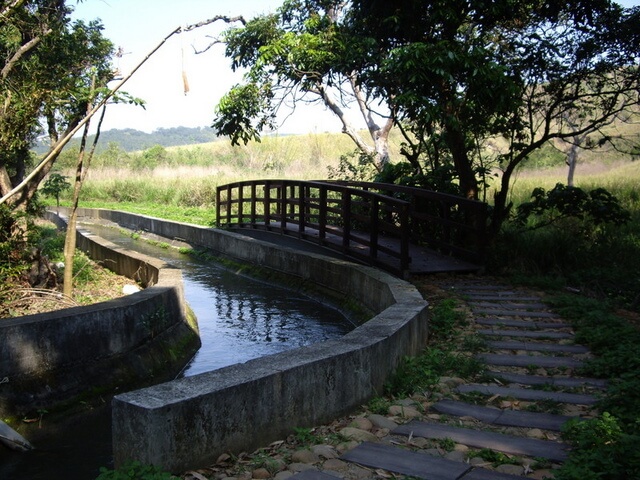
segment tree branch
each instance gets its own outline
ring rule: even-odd
[[[215,17],[215,18],[184,27],[178,27],[172,31],[161,40],[132,70],[132,71],[104,96],[102,100],[95,105],[76,126],[66,133],[62,139],[58,140],[45,157],[23,181],[6,194],[0,200],[0,205],[4,203],[10,198],[22,190],[42,171],[57,158],[62,149],[71,139],[91,118],[97,111],[104,106],[107,102],[137,71],[141,66],[165,44],[168,39],[177,34],[207,25],[219,19],[225,20],[229,17]],[[234,17],[240,19],[243,17]]]
[[[11,11],[19,6],[23,3],[24,3],[24,0],[14,0],[13,2],[5,6],[0,13],[0,19],[3,20],[11,13]]]
[[[0,79],[5,80],[15,65],[20,59],[24,55],[33,48],[41,41],[42,37],[47,35],[53,30],[48,29],[44,31],[42,36],[37,36],[32,39],[20,47],[15,53],[12,57],[5,65],[0,73]]]

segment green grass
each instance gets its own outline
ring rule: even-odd
[[[459,346],[468,345],[464,340],[461,330],[467,323],[464,313],[457,308],[457,301],[453,299],[445,299],[435,304],[432,310],[429,324],[431,329],[429,346],[419,355],[414,357],[405,357],[385,385],[385,393],[390,396],[405,397],[420,392],[430,391],[437,385],[441,377],[447,375],[453,375],[463,378],[473,378],[484,371],[484,365],[464,351],[455,351]]]

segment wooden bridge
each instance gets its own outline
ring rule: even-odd
[[[402,277],[412,274],[443,272],[465,272],[481,270],[484,260],[486,237],[487,204],[451,195],[415,188],[383,183],[281,180],[254,180],[218,186],[216,196],[216,220],[218,228],[243,229],[243,233],[280,243],[284,236],[309,242],[366,264],[377,266]],[[281,234],[265,237],[264,232]]]

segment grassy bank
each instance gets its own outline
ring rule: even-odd
[[[331,168],[337,168],[341,156],[349,154],[353,149],[349,139],[343,134],[310,134],[284,137],[266,137],[262,142],[234,148],[225,140],[189,147],[162,148],[158,146],[132,154],[109,148],[94,159],[81,199],[81,206],[111,208],[203,225],[212,225],[215,217],[215,190],[218,185],[247,179],[284,178],[305,180],[327,178]],[[510,222],[506,224],[502,234],[495,243],[489,265],[491,272],[516,278],[539,281],[540,277],[555,288],[571,287],[617,303],[627,308],[638,310],[640,302],[640,212],[640,162],[604,157],[601,162],[582,162],[576,170],[576,185],[587,191],[599,187],[605,188],[619,199],[622,206],[631,212],[631,221],[620,227],[594,226],[587,220],[571,219],[536,231],[525,231]],[[560,166],[551,168],[522,169],[515,177],[510,197],[515,207],[529,200],[533,189],[540,186],[550,191],[556,183],[566,183],[567,167]],[[63,204],[68,204],[68,190],[62,198]],[[396,137],[392,143],[397,151],[399,141]]]

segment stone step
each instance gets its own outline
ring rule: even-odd
[[[379,443],[365,442],[342,455],[342,460],[361,465],[370,468],[380,469],[404,475],[410,477],[420,478],[428,480],[515,480],[525,478],[519,476],[509,475],[482,468],[474,467],[466,463],[446,459],[424,453],[412,451]],[[317,479],[321,480],[331,480],[329,479]]]
[[[541,300],[537,297],[529,296],[507,295],[488,295],[467,293],[466,295],[469,300],[498,301],[510,301],[527,302],[529,301],[533,302]]]
[[[570,339],[574,337],[572,333],[558,332],[532,331],[526,330],[517,330],[495,329],[480,329],[475,332],[482,335],[497,336],[519,337],[526,338],[535,338],[540,339],[544,338],[555,339]]]
[[[479,317],[474,320],[477,324],[486,325],[492,325],[510,327],[543,330],[549,329],[550,330],[570,328],[572,327],[569,323],[561,322],[550,322],[507,319],[495,317]]]
[[[570,357],[563,357],[539,355],[520,355],[500,354],[482,353],[475,355],[475,358],[489,365],[504,366],[527,367],[533,366],[547,368],[578,368],[584,365],[584,361]]]
[[[534,401],[549,400],[561,403],[567,403],[583,405],[592,405],[596,403],[598,399],[592,395],[539,390],[533,389],[476,384],[468,384],[456,387],[456,391],[460,393],[466,393],[477,392],[489,396],[498,395],[502,397],[508,397],[523,400],[530,400]]]
[[[398,435],[408,435],[432,439],[444,439],[448,438],[456,442],[475,448],[487,448],[511,454],[546,458],[553,461],[566,461],[568,446],[559,442],[531,439],[497,433],[423,422],[415,420],[399,426],[391,432]]]
[[[430,407],[440,413],[461,417],[470,416],[490,425],[495,425],[526,428],[536,428],[555,431],[560,431],[563,424],[574,417],[538,412],[533,412],[501,409],[470,404],[464,402],[452,400],[441,400]]]
[[[492,308],[472,308],[472,311],[476,314],[489,314],[499,316],[519,317],[534,318],[560,318],[558,315],[552,312],[540,311],[516,310],[512,310]]]
[[[582,377],[543,376],[512,373],[508,372],[490,371],[486,371],[484,374],[511,383],[515,383],[527,385],[549,385],[561,387],[572,388],[587,386],[591,386],[597,388],[604,389],[608,386],[606,380]]]
[[[468,464],[433,456],[427,454],[415,452],[377,443],[365,442],[342,455],[341,459],[350,462],[359,464],[366,467],[382,469],[401,474],[421,478],[439,480],[452,480],[460,478],[472,468]]]
[[[473,307],[483,308],[493,308],[500,309],[498,308],[521,309],[525,310],[534,309],[545,309],[549,308],[546,304],[542,303],[515,303],[510,299],[497,303],[493,302],[483,301],[472,301],[466,302]]]
[[[590,352],[587,347],[580,345],[564,345],[553,343],[547,343],[524,341],[488,341],[486,345],[494,349],[511,350],[519,350],[545,352],[569,353],[580,354]]]

